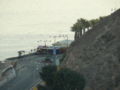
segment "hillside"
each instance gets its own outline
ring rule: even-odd
[[[70,68],[84,75],[86,80],[86,85],[85,90],[120,90],[120,10],[117,10],[117,11],[113,13],[99,22],[96,26],[94,26],[92,30],[90,30],[86,33],[78,40],[74,42],[73,42],[68,51],[64,61],[62,65],[64,67]]]

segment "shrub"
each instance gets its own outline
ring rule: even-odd
[[[65,68],[58,71],[57,70],[56,66],[46,66],[48,67],[44,67],[42,71],[42,73],[40,73],[41,76],[44,81],[46,81],[47,87],[53,88],[51,89],[53,90],[83,90],[85,86],[85,80],[83,76],[76,72],[69,69],[67,69]]]
[[[66,56],[66,52],[64,55],[63,53],[63,57],[60,59],[60,63],[62,63],[64,60]]]
[[[55,80],[53,90],[83,90],[85,85],[85,81],[84,77],[76,72],[69,69],[64,69],[60,70],[59,72],[57,72],[56,76],[54,80]]]
[[[40,72],[40,75],[42,79],[46,82],[47,86],[52,86],[54,81],[53,78],[54,78],[57,71],[57,67],[52,65],[48,65],[50,66],[46,66],[42,68],[42,72]]]

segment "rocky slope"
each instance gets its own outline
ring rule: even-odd
[[[72,44],[68,51],[64,61],[62,65],[65,67],[70,68],[84,75],[86,80],[86,85],[85,90],[120,90],[120,10],[117,10],[117,11],[100,21],[92,30],[90,30],[77,41],[76,41],[73,43]]]

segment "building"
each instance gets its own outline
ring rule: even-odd
[[[66,52],[67,48],[66,47],[54,46],[46,47],[48,46],[44,47],[40,46],[37,48],[37,53],[40,54],[46,54],[53,55],[54,53],[58,54],[62,54]]]

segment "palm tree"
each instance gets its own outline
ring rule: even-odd
[[[82,28],[79,22],[79,19],[73,26],[72,28],[71,26],[72,31],[75,32],[75,40],[76,40],[82,36]]]
[[[89,21],[91,27],[95,26],[100,20],[101,19],[93,19]]]
[[[77,31],[80,38],[82,35],[82,27],[81,22],[78,18],[76,25],[77,23]]]
[[[89,20],[89,21],[83,18],[78,19],[76,23],[71,27],[71,31],[75,32],[75,40],[81,37],[83,33],[84,34],[86,32],[86,28],[88,31],[90,28],[94,28],[92,27],[94,26],[101,20],[105,18],[105,16],[103,17],[99,17],[101,18],[95,19]]]
[[[83,32],[83,35],[85,33],[85,29],[88,29],[90,25],[88,20],[81,18],[79,21],[80,24],[82,28]]]
[[[86,31],[84,30],[89,29],[90,25],[89,21],[85,19],[81,18],[79,19],[78,19],[76,23],[71,27],[71,31],[75,32],[75,40],[81,37],[82,35],[82,30],[84,34],[85,32]]]

